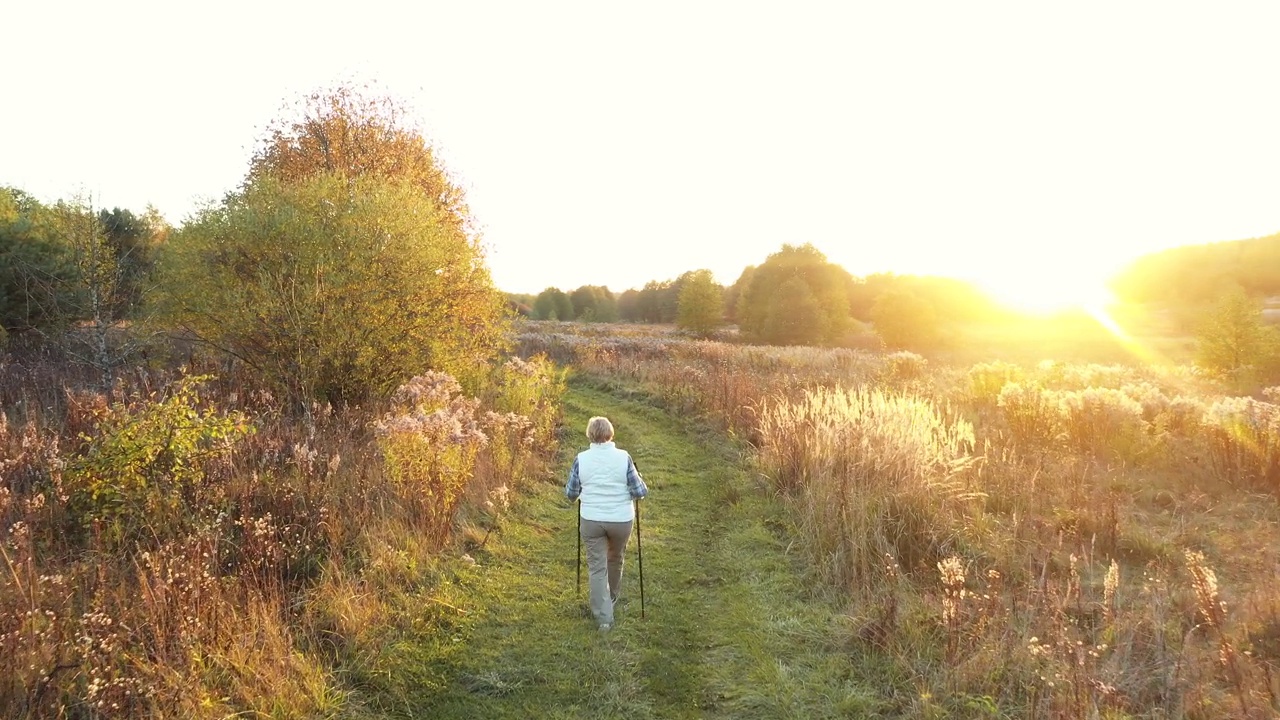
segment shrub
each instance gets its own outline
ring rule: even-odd
[[[908,351],[899,351],[888,354],[885,358],[887,373],[889,380],[897,382],[908,382],[923,378],[926,372],[928,361],[922,356],[916,353]]]
[[[999,399],[1000,393],[1007,383],[1022,381],[1024,374],[1022,368],[1015,364],[1002,361],[996,361],[987,363],[980,363],[972,366],[969,370],[966,377],[970,395],[978,403],[996,405]]]
[[[1149,422],[1153,421],[1168,410],[1171,401],[1160,388],[1149,382],[1142,382],[1125,384],[1120,389],[1126,396],[1138,403],[1141,407],[1143,419]]]
[[[921,349],[931,347],[937,343],[939,331],[937,311],[929,300],[905,289],[894,289],[886,292],[877,299],[871,310],[871,318],[877,332],[888,347]]]
[[[1273,492],[1280,492],[1280,406],[1246,397],[1226,397],[1212,404],[1205,413],[1203,423],[1210,440],[1210,457],[1215,471],[1226,479],[1266,489]]]
[[[1058,416],[1056,399],[1052,393],[1032,383],[1009,382],[1000,390],[997,401],[998,406],[1002,409],[1004,418],[1016,442],[1031,449],[1045,449],[1056,436],[1058,429]]]
[[[1236,287],[1225,294],[1206,314],[1197,335],[1197,365],[1240,388],[1260,380],[1268,380],[1280,354],[1280,331],[1264,323],[1261,302],[1249,296],[1243,289]]]
[[[1062,392],[1057,394],[1061,423],[1070,447],[1079,452],[1094,455],[1109,455],[1121,459],[1131,459],[1142,436],[1143,424],[1143,406],[1119,390],[1091,387],[1083,390]]]
[[[105,530],[109,538],[117,542],[172,537],[192,525],[195,509],[203,507],[211,488],[206,487],[206,463],[229,450],[236,441],[252,431],[245,417],[238,413],[220,413],[216,408],[202,405],[198,389],[209,377],[199,376],[182,379],[167,396],[154,403],[148,400],[113,404],[99,425],[95,437],[82,437],[86,445],[84,453],[69,464],[68,477],[78,505],[84,506],[84,523]]]
[[[552,445],[561,414],[561,399],[565,391],[565,371],[557,368],[545,355],[539,354],[527,360],[516,357],[510,358],[496,369],[492,383],[492,397],[489,402],[498,412],[517,414],[524,417],[531,425],[533,442],[543,447]]]
[[[449,218],[415,186],[375,177],[346,178],[321,174],[286,184],[267,176],[226,199],[222,205],[206,209],[177,233],[162,256],[162,285],[156,299],[166,321],[250,364],[281,394],[301,404],[316,398],[350,402],[385,396],[409,378],[430,368],[470,380],[483,371],[504,341],[503,298],[493,287],[477,241],[446,230]]]
[[[1046,387],[1067,390],[1078,390],[1090,388],[1119,388],[1126,384],[1134,382],[1135,374],[1131,368],[1120,365],[1103,365],[1094,363],[1078,364],[1058,364],[1049,371],[1044,381]]]
[[[443,373],[430,372],[414,378],[396,391],[392,402],[397,408],[376,423],[375,431],[385,470],[412,522],[433,546],[441,546],[451,532],[454,515],[464,489],[473,476],[478,452],[487,442],[476,416],[480,401],[460,396],[461,388],[455,379]]]

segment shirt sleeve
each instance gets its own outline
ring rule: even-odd
[[[568,482],[565,489],[565,494],[568,499],[575,500],[579,497],[582,491],[578,460],[575,458],[569,474]]]
[[[641,498],[646,497],[648,492],[647,487],[639,473],[633,459],[628,456],[627,481],[627,488],[633,498]]]

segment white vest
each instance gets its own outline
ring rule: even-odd
[[[634,510],[630,493],[627,487],[627,473],[630,457],[628,453],[615,447],[613,442],[593,444],[577,456],[578,468],[582,489],[580,497],[582,518],[600,522],[626,522],[634,519]]]

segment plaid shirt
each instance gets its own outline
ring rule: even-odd
[[[628,456],[628,465],[626,473],[627,489],[633,498],[642,498],[647,496],[647,488],[636,467],[633,459]],[[581,495],[582,487],[578,461],[576,457],[569,474],[569,479],[565,489],[565,494],[568,499],[575,500]]]

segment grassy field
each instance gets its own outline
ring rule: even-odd
[[[583,331],[556,324],[531,327],[521,338],[523,352],[547,352],[618,392],[641,391],[674,414],[701,417],[752,447],[750,459],[780,507],[788,546],[812,576],[813,596],[838,595],[845,604],[843,627],[829,630],[824,643],[852,664],[851,676],[875,688],[884,705],[868,717],[1270,718],[1280,704],[1280,406],[1276,387],[1245,397],[1180,361],[1142,361],[1155,350],[1136,343],[1129,362],[1103,363],[1048,359],[1024,343],[1027,359],[965,363],[962,358],[840,349],[755,347],[650,333]]]
[[[566,398],[563,468],[586,441],[578,442],[589,416],[603,413],[616,424],[618,445],[632,452],[652,491],[642,510],[646,617],[642,620],[634,539],[628,550],[626,584],[615,630],[601,635],[587,615],[585,593],[575,589],[575,513],[562,494],[563,479],[557,474],[520,501],[498,536],[473,555],[476,565],[462,564],[455,577],[424,593],[415,606],[423,619],[418,632],[401,638],[378,668],[383,682],[374,700],[390,716],[446,718],[795,718],[874,717],[891,710],[893,701],[836,646],[843,618],[789,550],[784,509],[759,487],[736,448],[707,427],[687,422],[644,402],[576,382]]]
[[[493,385],[469,397],[446,375],[415,377],[386,406],[339,414],[317,406],[315,427],[279,414],[271,394],[240,377],[204,381],[138,371],[113,395],[59,392],[60,368],[43,361],[11,366],[0,385],[0,458],[9,484],[0,499],[0,715],[19,717],[777,717],[1145,719],[1271,718],[1280,705],[1280,387],[1243,397],[1180,362],[982,361],[866,350],[755,346],[693,339],[665,329],[547,323],[525,329],[518,358],[494,368]],[[609,415],[654,490],[643,506],[648,616],[641,620],[634,544],[617,627],[598,634],[574,583],[575,514],[562,494],[563,476],[593,414]],[[144,476],[130,475],[132,453],[155,452]],[[577,374],[568,394],[549,358]],[[177,495],[150,479],[181,481]]]

